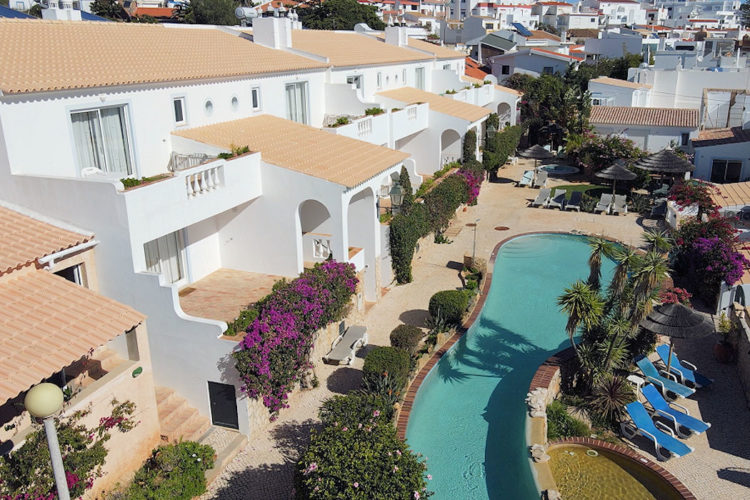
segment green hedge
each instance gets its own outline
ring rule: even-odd
[[[363,370],[363,380],[374,382],[381,378],[385,373],[402,387],[405,386],[410,369],[410,356],[406,351],[392,347],[382,346],[377,346],[366,355]]]
[[[429,312],[432,317],[437,318],[439,314],[447,324],[454,325],[460,324],[464,313],[467,310],[469,302],[469,296],[463,290],[447,290],[438,292],[431,297],[429,303]]]
[[[414,355],[416,351],[423,334],[422,330],[419,328],[411,325],[401,324],[394,329],[390,334],[390,342],[392,347],[398,348],[407,351],[410,355]]]
[[[583,437],[591,435],[591,431],[587,425],[580,420],[573,417],[567,413],[565,405],[558,401],[553,401],[547,407],[547,418],[548,426],[547,435],[548,439],[553,440],[570,437]]]
[[[187,441],[181,443],[162,446],[153,451],[152,455],[136,473],[125,493],[127,500],[159,500],[166,499],[189,500],[204,493],[206,489],[205,471],[213,467],[215,451],[212,447],[194,442]]]
[[[523,134],[523,126],[514,125],[506,128],[496,134],[495,143],[495,153],[497,156],[497,163],[498,167],[502,166],[507,162],[508,158],[514,154],[519,144],[521,137]]]
[[[395,412],[393,405],[382,395],[360,391],[356,391],[345,395],[336,395],[324,402],[319,412],[319,416],[324,425],[333,425],[337,423],[342,427],[347,426],[352,427],[364,422],[377,423],[386,423],[391,422]]]
[[[462,159],[464,163],[472,160],[476,160],[476,151],[477,137],[476,133],[474,129],[469,129],[464,136],[464,140],[462,148]]]

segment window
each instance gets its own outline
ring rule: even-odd
[[[554,71],[553,67],[547,66],[546,65],[543,69],[543,74],[552,75]]]
[[[105,172],[123,175],[132,175],[132,167],[130,142],[126,117],[125,106],[96,109],[71,113],[71,118],[74,138],[80,170],[93,167]]]
[[[298,83],[286,84],[287,118],[293,121],[306,124],[308,123],[307,82],[299,82]]]
[[[689,140],[689,133],[681,133],[681,146],[688,146]]]
[[[503,75],[507,75],[510,73],[510,69],[509,65],[502,65],[501,72]]]
[[[416,88],[423,90],[425,89],[424,72],[424,67],[420,67],[415,69],[415,84]]]
[[[53,273],[69,281],[78,285],[84,286],[81,269],[82,265],[78,264],[61,270]]]
[[[184,243],[181,231],[177,231],[144,244],[144,249],[146,261],[146,267],[149,272],[157,273],[163,275],[165,279],[168,283],[175,283],[183,279],[185,275],[183,264]]]
[[[260,87],[255,87],[251,89],[251,96],[252,108],[253,110],[257,110],[261,109],[260,91]]]
[[[214,107],[212,102],[210,99],[206,101],[204,105],[204,109],[206,116],[210,116],[213,112],[213,107]]]
[[[402,81],[405,86],[407,83],[407,71],[408,70],[404,69],[402,71]],[[396,76],[396,81],[398,81],[398,76]]]
[[[713,160],[710,182],[725,183],[739,182],[741,177],[742,165],[742,161],[738,160]]]
[[[186,122],[185,117],[184,105],[185,97],[173,98],[174,116],[175,124],[183,124]]]
[[[376,80],[377,86],[377,88],[382,88],[382,73],[378,71]]]
[[[24,3],[22,2],[16,2],[15,5],[16,5],[15,10],[20,11],[26,11],[26,7]]]
[[[450,64],[444,64],[442,69],[445,70],[450,70],[451,68]]]
[[[602,102],[601,99],[595,98],[593,99],[592,100],[592,105],[601,105]]]
[[[362,75],[353,75],[347,77],[347,84],[351,85],[357,92],[360,97],[363,95],[362,86]]]
[[[238,98],[239,97],[233,96],[231,100],[231,107],[233,111],[237,111],[239,107],[239,103]]]

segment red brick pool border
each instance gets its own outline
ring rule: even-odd
[[[621,456],[641,465],[649,469],[657,474],[670,484],[685,500],[697,500],[697,498],[673,475],[661,466],[630,449],[610,443],[595,439],[586,437],[573,437],[550,442],[549,447],[570,444],[588,446],[595,448],[603,449]]]

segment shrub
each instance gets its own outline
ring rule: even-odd
[[[416,351],[423,334],[420,328],[411,325],[401,324],[394,329],[390,334],[390,342],[392,347],[398,348],[407,351],[410,355],[414,355]]]
[[[447,325],[457,325],[461,323],[462,317],[468,306],[468,296],[462,290],[447,290],[438,292],[430,298],[428,310],[430,314],[433,318],[439,315],[443,318]]]
[[[704,284],[717,290],[723,280],[730,286],[740,280],[746,267],[750,267],[750,262],[740,253],[735,251],[730,243],[715,237],[710,238],[697,238],[692,244],[696,269],[699,278]]]
[[[477,137],[475,129],[470,129],[465,133],[464,138],[462,153],[462,158],[464,163],[472,160],[476,160],[476,153]]]
[[[384,113],[383,109],[379,107],[373,107],[371,108],[367,108],[365,111],[365,115],[368,116],[375,116]]]
[[[559,401],[552,401],[547,407],[547,435],[548,439],[553,440],[571,437],[582,437],[590,435],[591,432],[588,426],[580,420],[573,417],[567,413],[565,405]]]
[[[319,416],[324,425],[333,425],[337,423],[343,427],[353,427],[361,423],[387,423],[392,420],[394,413],[394,407],[381,395],[357,390],[346,395],[336,395],[324,402],[319,412]]]
[[[496,133],[493,146],[496,157],[496,162],[499,167],[505,164],[510,156],[514,154],[517,148],[523,133],[523,127],[517,125],[508,127]]]
[[[227,330],[224,335],[230,336],[234,336],[241,332],[244,332],[251,325],[258,315],[258,310],[254,307],[250,307],[250,308],[243,310],[234,321],[230,322],[227,326]]]
[[[232,353],[238,371],[244,384],[242,390],[252,398],[262,397],[264,405],[269,408],[273,420],[281,408],[287,407],[286,400],[296,381],[305,376],[310,366],[308,360],[313,341],[313,336],[316,331],[344,317],[358,281],[352,264],[330,260],[305,271],[298,278],[290,282],[282,281],[275,284],[272,293],[256,304],[259,314],[248,328],[239,350]]]
[[[704,213],[710,216],[718,216],[718,208],[714,202],[712,196],[713,192],[718,192],[718,188],[704,181],[693,179],[678,182],[670,188],[668,199],[673,201],[682,207],[686,207],[694,204],[698,204],[698,219]]]
[[[674,287],[663,290],[659,293],[659,300],[664,304],[674,304],[679,303],[690,307],[690,298],[693,296],[683,288]]]
[[[386,374],[396,384],[395,388],[398,393],[406,384],[410,368],[410,356],[408,352],[394,347],[377,346],[366,355],[363,370],[363,382],[366,388],[372,389]]]
[[[181,500],[189,500],[204,493],[206,489],[205,471],[213,467],[215,450],[210,446],[188,441],[180,443],[162,446],[153,451],[151,456],[146,462],[136,473],[127,491],[127,499],[132,500],[159,500],[167,498]]]
[[[408,211],[411,207],[413,203],[414,199],[414,193],[408,172],[404,166],[402,166],[400,172],[399,183],[404,190],[404,195],[401,207],[401,210]]]
[[[455,174],[447,177],[424,197],[424,203],[428,211],[430,224],[430,230],[440,232],[446,227],[460,205],[468,201],[468,187],[464,177],[460,175]]]
[[[169,175],[165,174],[155,176],[151,177],[143,177],[139,179],[133,178],[123,178],[119,180],[123,185],[125,189],[129,189],[140,185],[156,181],[166,178]]]
[[[385,500],[427,498],[432,494],[426,490],[426,466],[423,460],[413,453],[403,440],[398,438],[395,428],[389,423],[371,423],[367,420],[353,425],[328,425],[318,431],[312,431],[310,445],[299,461],[295,473],[295,486],[296,498],[302,500],[330,499],[339,498],[369,500]]]
[[[585,193],[581,197],[581,212],[593,213],[597,204],[597,200],[593,197]]]

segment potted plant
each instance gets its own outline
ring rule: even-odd
[[[731,362],[734,356],[734,348],[729,339],[730,336],[734,329],[734,325],[732,320],[728,318],[726,314],[722,312],[718,326],[718,332],[720,335],[720,339],[714,346],[714,357],[721,363],[725,364]]]

